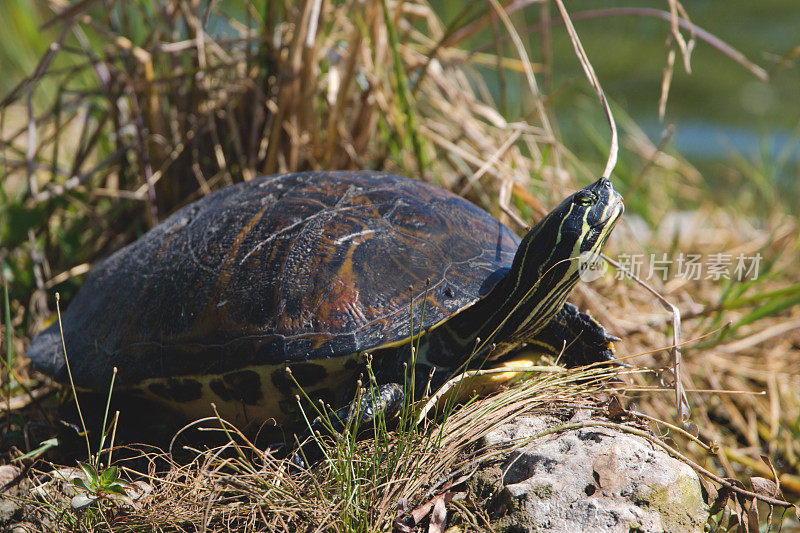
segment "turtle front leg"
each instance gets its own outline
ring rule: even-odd
[[[567,366],[580,366],[597,362],[612,361],[616,360],[613,342],[621,339],[612,335],[590,315],[579,311],[576,306],[566,302],[553,318],[550,323],[531,340],[529,344],[553,355],[558,355],[564,350],[562,359]]]
[[[380,414],[387,418],[399,412],[403,404],[404,394],[402,385],[395,383],[387,383],[363,391],[358,398],[346,406],[330,413],[328,420],[324,421],[318,417],[312,422],[310,430],[315,434],[325,434],[334,435],[342,433],[346,428],[366,428],[372,426]],[[301,440],[301,446],[292,455],[292,463],[301,468],[306,466],[307,462],[313,463],[321,458],[321,451],[316,441],[308,431]]]
[[[387,383],[370,389],[366,389],[362,392],[361,396],[346,406],[332,413],[330,420],[333,431],[341,433],[347,427],[364,427],[372,424],[381,412],[386,418],[398,413],[403,403],[404,395],[403,387],[397,383]],[[323,427],[324,423],[318,419],[312,423],[312,431],[322,430],[313,425],[317,424]],[[357,423],[353,423],[357,418]]]

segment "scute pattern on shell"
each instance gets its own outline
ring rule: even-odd
[[[93,389],[107,386],[113,366],[118,367],[121,384],[134,384],[146,379],[187,375],[219,374],[248,366],[336,357],[372,349],[409,337],[412,293],[415,331],[433,326],[484,295],[510,267],[520,239],[490,215],[458,196],[416,180],[375,172],[309,172],[265,177],[224,188],[180,210],[132,244],[110,256],[93,272],[64,315],[64,334],[76,385]],[[38,368],[57,377],[66,377],[57,323],[38,337],[28,354]],[[429,285],[423,322],[419,324],[427,281]]]

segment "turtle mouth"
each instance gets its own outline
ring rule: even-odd
[[[623,214],[624,210],[624,205],[623,200],[621,196],[617,196],[616,200],[612,204],[607,211],[608,214],[601,220],[590,227],[595,228],[601,227],[606,225],[610,223],[615,223],[618,218]]]

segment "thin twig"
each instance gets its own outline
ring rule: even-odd
[[[555,0],[558,7],[576,53],[579,59],[585,73],[591,85],[595,91],[600,101],[607,118],[611,131],[611,138],[609,150],[609,154],[605,168],[602,175],[606,177],[611,177],[617,161],[619,144],[616,124],[609,106],[599,81],[570,19],[562,0]]]
[[[619,270],[624,272],[640,285],[657,298],[664,308],[672,313],[673,335],[673,343],[671,349],[674,362],[674,371],[676,402],[676,407],[680,421],[684,423],[688,422],[691,412],[688,401],[683,387],[681,375],[681,346],[680,342],[681,320],[681,315],[679,309],[674,305],[668,301],[659,293],[645,282],[628,269],[609,257],[605,254],[601,254],[602,258]]]

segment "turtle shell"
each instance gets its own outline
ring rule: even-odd
[[[191,376],[236,375],[237,369],[265,366],[282,368],[293,363],[324,361],[328,368],[342,364],[338,358],[401,342],[414,332],[436,325],[485,295],[510,268],[520,238],[486,212],[458,196],[420,181],[377,172],[313,172],[268,176],[227,187],[181,209],[133,243],[115,253],[94,270],[63,316],[64,337],[76,386],[103,391],[108,386],[113,368],[118,367],[117,383],[127,385]],[[35,367],[64,381],[67,368],[56,323],[36,338],[28,353]],[[226,386],[247,389],[246,377],[239,376]]]

